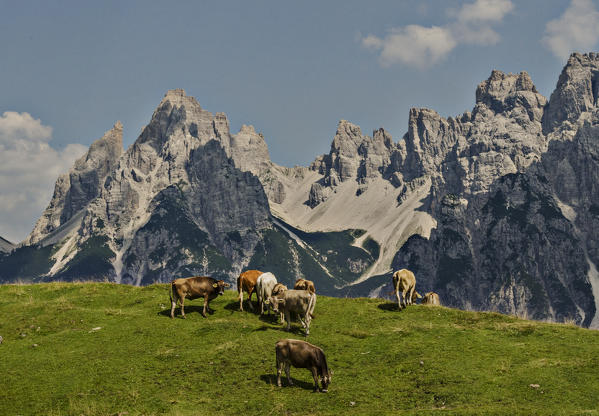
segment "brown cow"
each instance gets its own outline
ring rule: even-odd
[[[240,274],[237,280],[237,289],[239,294],[240,308],[239,306],[240,311],[243,311],[243,293],[244,291],[248,293],[248,301],[250,309],[252,310],[254,309],[251,301],[251,297],[255,290],[256,282],[258,278],[262,273],[261,271],[257,270],[247,270]]]
[[[298,290],[306,290],[310,292],[311,293],[315,293],[315,287],[313,282],[309,280],[301,278],[300,278],[296,280],[296,281],[293,289]]]
[[[429,292],[424,295],[423,301],[422,299],[422,304],[439,306],[441,305],[439,296],[437,293],[433,292]]]
[[[231,286],[222,280],[217,280],[211,277],[199,276],[185,278],[180,278],[172,281],[170,297],[171,301],[171,318],[174,318],[174,313],[178,300],[181,305],[181,315],[185,319],[184,306],[185,297],[191,300],[203,297],[204,301],[202,316],[206,317],[206,311],[212,312],[209,307],[209,302],[218,296],[224,294],[224,288]]]
[[[414,274],[410,271],[406,269],[402,269],[393,273],[393,279],[394,291],[398,301],[398,306],[400,310],[402,308],[402,304],[399,293],[401,291],[403,299],[403,306],[412,305],[415,300],[422,297],[419,293],[415,291],[416,280]]]
[[[322,386],[322,392],[327,392],[327,388],[331,381],[331,373],[328,368],[325,355],[321,348],[304,341],[292,339],[285,339],[277,342],[275,347],[276,355],[277,379],[277,386],[281,387],[281,374],[284,367],[289,385],[293,385],[290,376],[290,364],[297,368],[308,368],[312,373],[314,381],[314,391],[318,391],[319,388],[318,383],[320,378]]]

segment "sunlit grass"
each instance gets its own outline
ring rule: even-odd
[[[239,311],[235,293],[230,291],[210,303],[215,312],[206,319],[201,317],[202,300],[186,301],[187,319],[171,319],[167,285],[155,285],[143,288],[103,283],[53,283],[40,285],[0,285],[0,334],[5,340],[0,346],[0,372],[3,380],[0,392],[0,415],[114,415],[126,412],[130,415],[263,414],[431,414],[441,412],[449,414],[598,414],[599,332],[568,325],[533,322],[494,313],[467,312],[441,307],[413,306],[399,312],[394,303],[371,299],[341,299],[319,296],[308,341],[323,347],[334,377],[328,394],[312,394],[312,379],[308,370],[291,368],[295,387],[276,387],[274,344],[279,338],[304,338],[300,323],[294,323],[290,334],[273,318]]]

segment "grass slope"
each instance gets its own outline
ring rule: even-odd
[[[200,317],[201,299],[187,303],[188,319],[168,319],[168,289],[166,285],[139,287],[102,283],[52,283],[48,284],[0,286],[0,333],[5,338],[0,347],[0,415],[110,415],[128,411],[128,415],[257,414],[485,414],[599,414],[599,332],[567,325],[532,322],[492,313],[473,313],[439,307],[414,306],[399,312],[394,304],[372,299],[318,298],[309,341],[322,347],[334,372],[329,394],[311,393],[311,376],[306,369],[291,369],[296,387],[275,387],[274,342],[285,337],[304,338],[297,323],[288,334],[277,323],[237,309],[236,294],[231,290],[211,303],[215,313],[206,319]]]

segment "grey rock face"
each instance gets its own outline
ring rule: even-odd
[[[93,143],[87,153],[77,160],[69,173],[59,177],[56,183],[53,197],[49,205],[26,240],[26,244],[34,244],[38,242],[72,218],[75,213],[81,210],[90,202],[100,194],[107,175],[115,169],[123,150],[122,137],[122,124],[118,121],[112,129],[106,132],[103,137]]]
[[[1,237],[0,238],[0,252],[4,253],[8,253],[12,251],[16,246],[14,244],[7,240]]]
[[[547,134],[563,124],[565,122],[573,123],[579,118],[581,114],[592,109],[596,106],[599,95],[599,54],[595,53],[582,54],[574,53],[570,57],[559,78],[556,88],[552,94],[548,105],[543,123],[544,132]]]

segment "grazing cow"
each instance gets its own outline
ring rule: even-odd
[[[312,281],[301,278],[300,278],[296,280],[296,281],[293,289],[300,290],[306,290],[310,292],[311,293],[315,293],[315,287],[313,282]]]
[[[261,309],[261,315],[263,315],[265,306],[266,305],[267,310],[270,311],[269,299],[272,295],[273,288],[277,283],[276,277],[271,272],[267,272],[260,275],[257,280],[256,287],[256,291]]]
[[[288,290],[288,288],[284,285],[281,283],[277,283],[274,287],[272,291],[272,296],[276,296]],[[280,313],[280,323],[283,323],[284,321],[284,317],[283,313]]]
[[[394,291],[398,301],[398,306],[400,310],[402,307],[402,303],[400,299],[400,290],[403,298],[403,306],[412,305],[415,300],[422,297],[422,296],[415,291],[416,280],[414,274],[410,271],[406,269],[402,269],[393,273],[393,279]]]
[[[202,315],[205,319],[207,311],[211,312],[209,306],[209,302],[224,293],[224,288],[231,286],[222,280],[217,280],[211,277],[199,276],[185,278],[180,278],[172,281],[170,297],[171,301],[171,318],[174,318],[174,313],[178,300],[181,305],[181,315],[185,319],[184,306],[185,297],[191,300],[203,297],[204,301]]]
[[[270,299],[274,313],[283,313],[287,322],[287,331],[290,331],[290,315],[292,312],[297,314],[301,324],[304,327],[306,336],[309,335],[309,328],[316,301],[316,294],[303,290],[288,290]]]
[[[240,274],[237,280],[237,287],[239,295],[240,307],[239,305],[240,311],[243,311],[243,293],[244,291],[248,293],[248,301],[250,309],[253,310],[253,306],[251,301],[251,297],[255,290],[256,284],[258,277],[263,273],[258,270],[247,270]]]
[[[277,386],[281,387],[281,374],[284,367],[289,385],[293,385],[290,376],[290,364],[297,368],[308,368],[312,373],[314,381],[314,391],[318,391],[319,388],[318,383],[320,378],[322,386],[322,392],[328,392],[327,388],[331,381],[331,373],[328,368],[325,355],[321,348],[304,341],[292,339],[285,339],[277,342],[275,347],[276,355],[277,379]]]
[[[422,304],[439,306],[441,305],[439,296],[437,293],[433,292],[429,292],[424,295],[423,301],[422,299]]]

